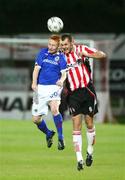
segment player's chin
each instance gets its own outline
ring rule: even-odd
[[[69,49],[63,49],[63,52],[68,53],[70,52]]]
[[[58,51],[53,50],[49,50],[49,53],[53,54],[57,52]]]
[[[64,51],[67,53],[71,52],[67,49],[67,50]]]

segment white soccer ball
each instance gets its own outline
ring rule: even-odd
[[[62,20],[58,17],[52,17],[48,19],[47,24],[48,30],[51,32],[56,32],[56,33],[60,32],[63,28],[64,25]]]

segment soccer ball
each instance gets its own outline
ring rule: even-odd
[[[51,32],[55,32],[56,33],[60,32],[63,28],[64,25],[62,20],[58,17],[52,17],[48,19],[47,24],[48,30]]]

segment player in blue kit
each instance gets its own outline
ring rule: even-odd
[[[64,140],[62,123],[63,121],[62,116],[59,111],[60,99],[61,92],[63,87],[63,82],[65,81],[66,77],[66,60],[64,54],[57,49],[59,49],[60,41],[60,36],[58,35],[51,35],[49,39],[48,44],[48,48],[42,48],[38,54],[35,61],[35,64],[33,72],[32,83],[32,90],[34,91],[33,100],[32,110],[33,122],[37,125],[38,129],[42,131],[46,136],[46,139],[48,148],[52,147],[53,141],[53,137],[55,133],[53,130],[48,129],[48,128],[44,119],[43,120],[43,115],[47,115],[48,111],[48,106],[50,106],[50,110],[51,110],[58,135],[58,149],[62,151],[65,147]]]

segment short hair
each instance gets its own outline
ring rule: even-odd
[[[51,35],[49,39],[51,39],[57,42],[58,43],[60,43],[60,35],[52,34],[54,35]]]
[[[71,43],[73,39],[71,35],[72,34],[63,34],[62,36],[61,34],[61,40],[64,41],[66,39],[68,39]]]

